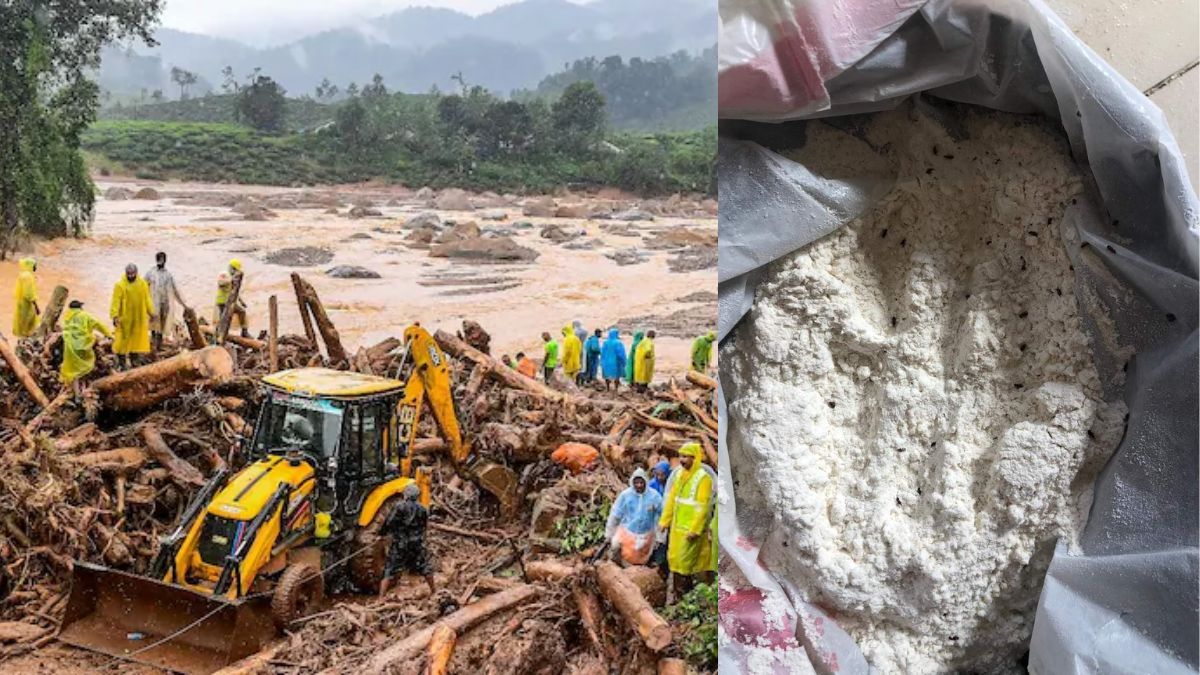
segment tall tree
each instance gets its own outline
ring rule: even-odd
[[[197,75],[184,69],[172,66],[170,74],[171,80],[180,87],[180,100],[187,98],[187,88],[197,81]]]
[[[237,93],[239,89],[232,66],[228,65],[222,69],[221,74],[223,78],[222,89],[226,94]]]
[[[551,106],[552,119],[558,142],[562,148],[568,151],[584,151],[592,149],[595,143],[603,139],[605,124],[605,99],[592,81],[580,81],[569,85],[558,100]]]
[[[152,32],[161,12],[162,0],[54,0],[5,0],[0,3],[0,217],[0,258],[10,252],[21,230],[52,236],[82,233],[93,216],[94,190],[79,150],[80,133],[96,118],[99,89],[87,76],[99,68],[101,48],[118,40],[139,39],[153,46]]]
[[[237,108],[239,115],[252,126],[262,131],[276,132],[283,130],[286,104],[285,90],[269,76],[257,75],[238,95]]]
[[[360,94],[365,98],[379,98],[387,95],[388,91],[380,74],[376,73],[373,78],[371,83],[363,86]]]

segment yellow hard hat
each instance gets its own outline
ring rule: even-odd
[[[230,260],[229,264],[229,268],[236,271],[242,271],[242,264],[240,260],[235,258]]]

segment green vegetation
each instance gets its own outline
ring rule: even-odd
[[[16,0],[0,3],[0,231],[0,258],[8,253],[23,232],[52,236],[80,234],[92,217],[95,192],[79,149],[80,134],[95,119],[99,92],[97,85],[86,76],[98,63],[101,49],[105,44],[125,38],[140,38],[150,42],[150,31],[161,9],[160,0],[111,0],[101,3],[70,0],[48,3],[31,0]]]
[[[715,670],[718,658],[718,596],[716,583],[705,584],[701,583],[696,585],[677,602],[667,607],[664,614],[674,625],[678,643],[686,659],[696,667],[706,670]]]
[[[192,98],[180,101],[148,102],[133,104],[117,104],[99,111],[99,120],[139,120],[173,122],[193,122],[237,124],[240,120],[237,108],[238,94],[219,94]],[[296,132],[313,129],[334,119],[337,107],[308,99],[287,98],[285,102],[283,129]]]
[[[561,553],[573,553],[593,547],[603,543],[604,539],[606,521],[611,504],[608,499],[603,499],[599,504],[588,508],[583,513],[561,520],[554,525],[554,537],[561,540]]]

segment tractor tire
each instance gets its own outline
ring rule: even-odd
[[[349,575],[351,580],[361,593],[377,593],[385,570],[387,551],[391,539],[382,533],[383,524],[399,498],[394,497],[384,502],[376,513],[372,521],[364,527],[358,529],[352,542],[352,551],[361,551],[350,560],[349,567]]]
[[[324,579],[319,570],[309,563],[296,563],[286,567],[276,586],[271,602],[272,616],[278,629],[282,631],[294,621],[313,612],[324,599]]]

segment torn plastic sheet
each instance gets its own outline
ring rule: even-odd
[[[916,94],[1057,120],[1068,137],[1074,157],[1093,177],[1100,204],[1081,203],[1064,214],[1062,235],[1075,267],[1081,317],[1091,333],[1103,315],[1114,324],[1115,343],[1092,340],[1101,381],[1120,381],[1118,368],[1124,371],[1124,387],[1105,394],[1123,398],[1130,411],[1126,436],[1097,480],[1093,505],[1077,557],[1059,548],[1047,574],[1034,626],[1029,666],[1034,673],[1195,672],[1199,663],[1197,590],[1198,406],[1197,198],[1189,186],[1182,157],[1161,111],[1087,47],[1039,0],[945,1],[894,3],[730,0],[722,3],[720,184],[721,205],[719,333],[723,342],[751,305],[762,266],[839,228],[866,210],[888,186],[870,182],[827,181],[771,150],[803,145],[804,121],[770,125],[731,121],[805,120],[887,110]],[[761,546],[769,546],[772,518],[757,498],[751,461],[737,446],[754,441],[729,426],[721,400],[721,480],[739,484],[737,499],[722,500],[721,543],[727,558],[766,599],[783,591],[792,601],[798,637],[817,672],[864,673],[871,670],[849,637],[762,564]],[[722,673],[750,672],[745,655],[728,652],[722,643]],[[857,5],[886,5],[890,14],[860,14]],[[726,433],[738,435],[739,443],[727,443]]]

